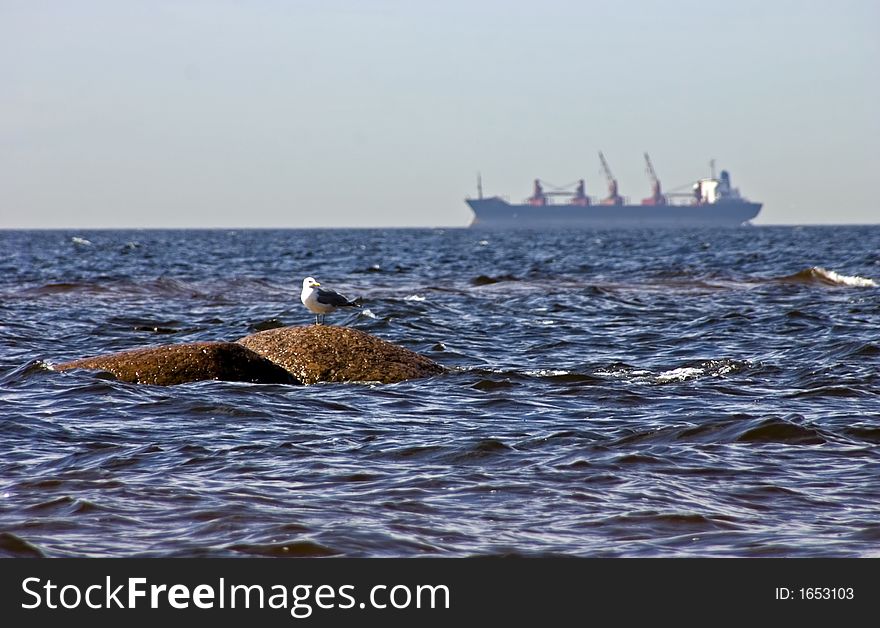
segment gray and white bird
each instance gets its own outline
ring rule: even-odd
[[[361,307],[360,303],[349,300],[338,292],[320,287],[320,283],[312,277],[308,277],[303,280],[301,298],[303,305],[310,311],[316,315],[315,324],[323,323],[326,314],[334,311],[340,307]]]

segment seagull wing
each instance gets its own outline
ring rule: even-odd
[[[316,289],[317,294],[316,298],[319,303],[336,307],[352,306],[356,306],[357,304],[348,300],[347,298],[335,291],[319,288]]]

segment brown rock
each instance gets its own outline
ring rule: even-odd
[[[289,327],[267,330],[242,338],[238,342],[287,370],[296,378],[306,384],[321,382],[371,382],[392,383],[410,379],[430,376],[445,372],[442,366],[419,354],[358,330],[339,326],[312,325],[299,327]]]
[[[239,344],[226,342],[199,342],[187,344],[166,345],[77,360],[55,366],[55,370],[90,369],[109,372],[122,381],[145,384],[170,385],[205,380],[215,380],[294,384],[298,383],[287,371]]]

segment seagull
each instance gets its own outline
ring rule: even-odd
[[[303,305],[310,311],[316,315],[315,324],[323,323],[325,314],[335,311],[338,307],[362,307],[357,301],[350,301],[345,297],[337,292],[329,289],[320,288],[320,283],[312,277],[308,277],[303,280],[301,298]]]

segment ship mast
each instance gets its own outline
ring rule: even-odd
[[[608,184],[609,196],[601,201],[601,204],[606,205],[623,205],[623,198],[618,195],[618,184],[612,173],[602,152],[599,150],[599,158]]]

